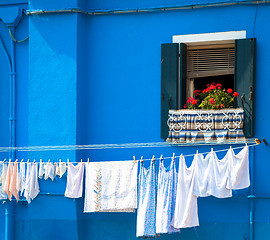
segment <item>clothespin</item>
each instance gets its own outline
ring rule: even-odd
[[[11,162],[11,159],[9,159],[9,162]]]
[[[69,165],[69,159],[67,159],[68,163]]]
[[[134,163],[136,163],[137,162],[135,156],[133,156]]]
[[[3,161],[4,163],[6,161],[6,157]]]
[[[59,163],[61,163],[61,159],[59,159]]]
[[[255,140],[256,145],[257,144],[260,144],[261,142],[262,141],[257,138]]]
[[[248,145],[246,141],[245,145],[247,148]]]
[[[197,156],[199,153],[197,149],[196,154]]]
[[[143,160],[143,156],[141,156],[140,162],[143,163],[144,161]]]
[[[183,157],[183,154],[181,153],[180,157]]]
[[[35,162],[35,158],[33,162],[34,164]]]
[[[84,159],[81,159],[81,163],[83,160]]]
[[[155,157],[153,154],[152,161],[155,162],[155,160],[156,162]]]
[[[87,158],[87,162],[89,163],[89,158]]]
[[[213,153],[213,148],[211,148],[211,152]]]
[[[24,159],[22,159],[21,162],[22,163]]]
[[[175,153],[173,153],[173,157],[171,158],[175,159]]]
[[[50,159],[49,158],[48,163],[50,163]]]
[[[27,162],[29,163],[30,159],[29,158]]]
[[[15,162],[18,162],[18,159],[16,159]]]

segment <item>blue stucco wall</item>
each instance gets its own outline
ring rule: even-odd
[[[268,93],[270,84],[268,78],[270,26],[266,24],[269,20],[270,5],[238,5],[149,13],[89,16],[76,13],[25,16],[16,28],[15,34],[18,39],[22,39],[29,35],[29,41],[16,44],[17,100],[17,131],[16,136],[17,146],[32,146],[82,144],[160,142],[160,47],[162,43],[172,42],[172,35],[206,33],[245,30],[248,38],[257,38],[256,81],[256,137],[268,139],[269,129]],[[75,200],[64,198],[66,177],[53,181],[40,180],[41,193],[29,206],[22,202],[16,204],[15,231],[16,239],[109,239],[136,239],[136,214],[105,213],[83,214],[83,199]],[[181,235],[161,236],[160,239],[231,239],[249,239],[249,221],[250,199],[236,197],[229,199],[199,198],[199,209],[200,227],[182,230]],[[201,152],[209,151],[211,146],[195,146],[193,147],[178,147],[92,150],[86,151],[56,151],[17,153],[18,158],[62,160],[77,160],[89,158],[93,161],[132,159],[132,156],[148,158],[162,155],[170,157],[174,151],[177,155],[195,153],[197,149]],[[55,3],[55,1],[32,0],[28,5],[18,1],[13,1],[15,6],[26,9],[57,9],[75,7],[83,7],[89,9],[98,9],[150,7],[179,4],[173,0],[169,2],[159,1],[77,1],[73,0]],[[9,108],[9,73],[4,54],[0,50],[0,87],[1,91],[0,98],[0,146],[8,146],[9,142],[8,124]],[[269,147],[262,145],[255,148],[255,196],[270,196],[269,153]],[[268,239],[270,215],[268,206],[270,199],[255,200],[255,239]],[[6,26],[0,22],[0,36],[10,54],[10,40]],[[0,204],[0,239],[4,239],[4,214],[5,204]],[[9,7],[6,1],[0,1],[0,6]],[[215,150],[229,147],[214,145]],[[202,3],[204,1],[195,1],[191,4]],[[7,157],[5,152],[0,159]],[[248,189],[241,193],[248,194]],[[190,4],[183,1],[182,5]],[[164,164],[169,165],[168,159]],[[193,159],[187,158],[190,163]]]

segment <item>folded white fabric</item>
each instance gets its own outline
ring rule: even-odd
[[[250,186],[249,167],[249,150],[248,146],[245,146],[239,153],[235,155],[233,149],[229,149],[228,163],[229,175],[227,184],[227,188],[230,189],[236,189],[234,190],[246,188]]]
[[[82,197],[83,178],[84,172],[84,164],[82,161],[75,166],[71,163],[68,164],[67,179],[67,183],[66,187],[65,196],[71,198],[78,198]]]
[[[96,162],[86,163],[86,170],[85,195],[84,212],[133,212],[137,207],[137,176],[138,166],[137,162],[131,161],[112,161],[108,162]]]
[[[197,197],[193,195],[194,180],[195,166],[195,161],[193,161],[191,167],[187,168],[184,156],[180,156],[179,163],[178,179],[176,196],[176,200],[174,212],[173,216],[172,225],[175,228],[186,228],[190,227],[199,226],[198,214],[197,209]]]

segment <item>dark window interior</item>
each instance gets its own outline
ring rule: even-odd
[[[227,91],[228,88],[230,88],[234,90],[234,74],[231,74],[229,75],[212,76],[206,77],[194,78],[194,86],[195,90],[201,90],[205,89],[207,84],[211,84],[213,82],[222,84],[222,90],[224,87]]]

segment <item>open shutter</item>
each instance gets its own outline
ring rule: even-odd
[[[180,46],[180,69],[179,94],[180,92],[179,101],[179,109],[183,108],[184,105],[187,99],[186,98],[186,92],[187,86],[186,88],[187,68],[187,45],[183,43],[181,43]]]
[[[235,45],[235,91],[239,93],[240,96],[237,99],[237,107],[244,107],[244,131],[245,137],[254,137],[254,104],[255,70],[255,49],[256,39],[239,39],[241,40],[236,40]]]
[[[169,109],[178,109],[179,103],[179,83],[178,79],[179,75],[179,44],[175,43],[171,43],[169,44],[162,44],[161,47],[161,138],[166,139],[168,136],[168,128],[167,124],[168,116]]]

